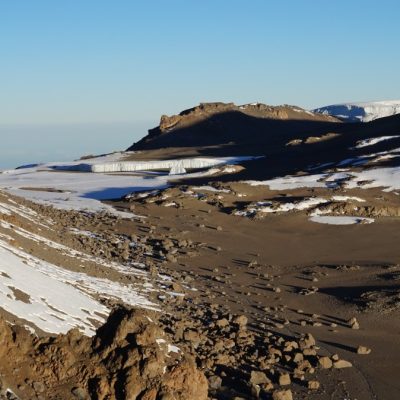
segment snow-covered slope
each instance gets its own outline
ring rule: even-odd
[[[348,103],[332,105],[327,106],[315,109],[314,112],[337,117],[348,122],[368,122],[379,118],[391,116],[400,113],[400,100],[395,100],[393,101],[365,102],[357,103]]]

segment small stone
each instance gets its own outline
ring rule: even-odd
[[[222,384],[222,380],[219,376],[213,375],[208,378],[209,388],[215,390],[216,390],[220,389]]]
[[[305,335],[303,339],[300,340],[300,348],[303,349],[310,348],[313,346],[315,346],[316,342],[312,334],[309,333]]]
[[[250,379],[250,383],[257,385],[263,384],[270,383],[270,379],[268,378],[264,372],[258,371],[252,371],[251,374]]]
[[[357,350],[357,354],[366,355],[371,353],[371,349],[367,347],[363,346],[358,346]]]
[[[292,393],[290,389],[286,390],[284,390],[274,391],[272,396],[273,400],[293,400],[293,398]]]
[[[314,349],[309,349],[307,348],[303,350],[304,357],[305,356],[316,356],[317,354],[316,350]]]
[[[8,397],[2,397],[3,399],[7,398],[7,400],[20,400],[20,398],[18,397],[13,393],[9,391],[5,392],[7,393],[6,396]],[[37,398],[38,398],[43,396],[37,396]]]
[[[353,329],[358,330],[360,327],[358,322],[355,322],[355,323],[351,325],[351,329]]]
[[[300,362],[299,362],[297,366],[296,370],[301,371],[310,371],[310,370],[312,367],[309,361],[308,360],[304,360]]]
[[[260,396],[261,387],[258,385],[252,384],[251,387],[251,393],[253,398],[257,398],[257,400]]]
[[[71,391],[75,398],[79,400],[85,400],[89,398],[87,393],[83,388],[79,387],[74,387]]]
[[[322,369],[328,369],[332,368],[333,363],[331,359],[328,357],[324,356],[324,357],[319,358],[318,362]]]
[[[183,336],[185,341],[191,342],[194,343],[199,343],[201,339],[200,338],[200,333],[194,330],[188,330],[184,332]]]
[[[339,360],[334,362],[333,365],[334,368],[339,369],[352,367],[352,364],[348,361],[339,359]]]
[[[294,362],[297,363],[298,363],[304,360],[304,357],[302,353],[296,353],[293,359]]]
[[[38,381],[34,381],[32,385],[34,390],[36,391],[34,392],[41,393],[45,391],[45,387],[43,383]]]
[[[293,374],[294,378],[302,381],[305,379],[305,373],[302,371],[297,370],[299,369],[295,369]]]
[[[244,315],[239,315],[241,316],[237,316],[233,321],[233,323],[242,327],[247,325],[248,320],[246,316]]]
[[[361,327],[360,326],[356,318],[354,317],[352,317],[348,322],[348,323],[351,327],[351,329],[353,329],[357,330]]]
[[[292,384],[291,383],[291,379],[289,374],[287,373],[282,373],[279,377],[279,385],[283,386]]]
[[[184,291],[182,287],[179,283],[175,282],[173,282],[171,286],[172,290],[179,293],[185,292]]]
[[[217,321],[216,320],[216,325],[221,328],[223,328],[229,325],[229,321],[225,318],[221,319]]]
[[[270,382],[266,383],[262,385],[261,385],[264,391],[269,391],[273,390],[274,386],[272,383],[273,382]]]
[[[320,383],[318,381],[314,380],[308,382],[308,389],[313,390],[318,390],[320,386]]]

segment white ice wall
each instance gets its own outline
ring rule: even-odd
[[[208,168],[220,165],[239,162],[250,158],[252,157],[224,157],[222,158],[193,158],[166,160],[144,161],[125,161],[115,162],[99,163],[91,165],[82,164],[75,166],[82,171],[88,171],[96,173],[125,172],[129,172],[155,170],[169,170],[171,174],[180,174],[185,173],[187,169],[197,169]]]

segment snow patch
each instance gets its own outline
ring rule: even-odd
[[[201,186],[191,187],[192,190],[199,191],[208,191],[222,193],[228,193],[232,192],[228,189],[219,189],[212,186],[204,185],[205,186]]]
[[[374,145],[383,141],[391,140],[392,139],[399,138],[400,136],[400,135],[396,135],[394,136],[386,136],[371,138],[359,141],[356,145],[355,148],[363,148],[365,147]]]
[[[374,222],[374,219],[370,218],[359,217],[349,216],[336,216],[318,215],[314,215],[309,218],[310,221],[323,224],[338,225],[364,224],[369,224]]]
[[[382,190],[387,192],[400,189],[400,167],[391,167],[389,168],[378,168],[370,169],[359,172],[351,172],[352,179],[347,182],[346,187],[350,189],[355,188],[361,188],[366,189],[371,188],[382,187],[386,189]]]
[[[337,187],[337,182],[348,178],[348,173],[342,173],[328,174],[316,174],[312,175],[292,176],[288,176],[262,181],[243,181],[252,186],[258,186],[262,185],[269,186],[270,190],[284,190],[302,188],[313,188],[317,187],[324,188],[330,188]]]
[[[105,319],[99,315],[109,315],[109,309],[96,300],[96,296],[115,299],[135,306],[152,309],[158,309],[132,285],[125,285],[105,279],[89,276],[85,274],[64,269],[44,261],[13,247],[0,239],[0,272],[0,295],[1,307],[16,316],[32,323],[44,331],[54,333],[65,333],[69,330],[76,327],[89,336],[93,335],[96,327],[94,322],[103,323]],[[10,287],[18,289],[29,296],[29,302],[19,301],[14,298]]]
[[[353,196],[349,196],[337,195],[336,196],[332,196],[332,200],[334,201],[343,202],[350,200],[350,201],[365,202],[365,200],[361,198]]]

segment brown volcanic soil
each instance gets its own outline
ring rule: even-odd
[[[333,375],[331,379],[341,378],[350,398],[365,399],[379,399],[396,398],[400,393],[400,387],[396,379],[400,364],[399,314],[400,310],[400,286],[396,277],[400,276],[399,221],[393,216],[378,219],[370,225],[337,226],[318,224],[308,221],[306,212],[269,215],[262,219],[250,219],[229,214],[237,196],[220,192],[218,201],[215,193],[209,193],[201,200],[188,196],[179,196],[175,189],[171,189],[170,198],[163,200],[130,200],[129,207],[134,206],[135,212],[148,216],[148,223],[154,225],[158,234],[203,244],[188,252],[180,251],[166,261],[166,266],[176,277],[186,274],[192,277],[203,301],[211,300],[226,307],[233,312],[246,314],[257,327],[264,326],[290,336],[310,332],[316,337],[321,348],[332,354],[337,353],[354,364],[353,376]],[[390,206],[398,213],[398,196],[387,192],[383,198],[381,190],[353,190],[345,194],[362,197],[377,210]],[[246,185],[233,184],[224,186],[246,195],[245,201],[261,200],[276,197],[276,192]],[[326,382],[323,390],[314,396],[319,399],[344,398]],[[328,195],[325,189],[301,189],[291,192],[291,196]],[[360,345],[372,348],[371,355],[361,355],[355,351]],[[361,329],[352,329],[347,322],[356,316]],[[174,200],[178,203],[178,208],[164,206]],[[310,393],[305,398],[315,398]],[[337,190],[331,194],[343,194]]]

